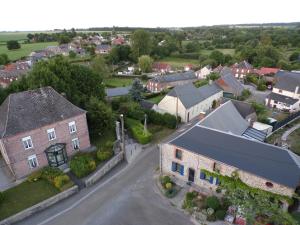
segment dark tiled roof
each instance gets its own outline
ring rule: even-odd
[[[171,90],[168,94],[170,96],[178,97],[182,103],[185,107],[187,109],[201,102],[211,96],[217,93],[222,91],[216,84],[206,85],[199,88],[197,88],[191,83],[183,85],[181,85],[177,86]]]
[[[241,94],[244,89],[243,85],[236,79],[232,73],[231,69],[227,67],[225,67],[221,70],[220,75],[222,76],[218,79],[217,84],[222,83],[224,82],[227,86],[231,88],[234,93],[238,95],[242,95]]]
[[[171,141],[170,144],[174,145],[187,150],[210,158],[255,175],[292,188],[296,188],[299,184],[300,177],[299,160],[299,156],[297,156],[288,150],[281,149],[275,146],[260,142],[251,140],[246,138],[228,134],[218,131],[196,125],[191,129],[182,135]]]
[[[295,92],[296,87],[299,86],[298,93],[299,95],[300,93],[300,73],[284,71],[278,71],[275,76],[275,77],[277,81],[274,87],[279,89],[286,90],[291,92]]]
[[[147,109],[152,109],[152,108],[155,104],[149,101],[143,100],[139,102],[141,103],[140,104],[142,108]]]
[[[9,95],[0,107],[0,137],[5,137],[14,135],[21,132],[25,132],[31,130],[79,115],[87,112],[74,105],[65,98],[50,87],[45,87],[34,90],[26,91]]]
[[[241,115],[244,119],[245,118],[251,114],[256,112],[255,111],[251,104],[248,104],[250,103],[235,100],[231,100],[235,107]]]
[[[241,116],[231,101],[228,101],[212,112],[206,117],[202,120],[200,121],[200,125],[210,128],[219,130],[224,132],[228,132],[232,133],[236,135],[242,135],[248,127],[249,125],[247,121]]]
[[[165,83],[178,81],[185,80],[191,80],[196,79],[195,73],[193,71],[189,71],[189,72],[173,74],[171,75],[166,75],[158,76],[152,79],[151,80],[155,82],[161,83]]]
[[[130,88],[131,90],[131,86],[127,86],[129,87],[121,87],[113,88],[109,88],[105,90],[106,92],[107,97],[112,97],[121,96],[128,95],[129,93]]]
[[[299,102],[299,99],[295,99],[287,96],[282,95],[272,92],[268,95],[268,97],[266,98],[272,99],[272,100],[288,104],[288,105],[292,105],[296,103],[298,100]]]

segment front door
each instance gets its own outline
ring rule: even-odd
[[[189,172],[188,181],[193,182],[194,182],[195,170],[191,168],[189,168]]]
[[[188,112],[187,118],[187,122],[189,122],[190,116],[190,112]]]

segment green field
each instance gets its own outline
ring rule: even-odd
[[[214,49],[217,50],[223,53],[224,54],[228,54],[232,56],[234,55],[235,51],[235,49]],[[200,50],[200,54],[207,55],[211,55],[209,54],[215,50]]]
[[[121,87],[130,86],[132,84],[133,80],[133,78],[125,78],[111,77],[113,78],[108,78],[103,81],[105,85],[105,86],[110,87]]]
[[[27,37],[26,37],[28,33],[29,32],[0,32],[0,45],[5,44],[6,44],[7,41],[12,40],[23,41],[27,39]]]
[[[182,68],[188,64],[191,64],[195,66],[199,66],[199,61],[195,59],[187,59],[171,57],[167,57],[161,60],[158,61],[160,62],[167,63],[171,65],[174,68]]]
[[[59,45],[58,44],[57,42],[43,42],[41,43],[22,44],[21,43],[21,48],[16,50],[8,50],[6,46],[7,45],[0,45],[0,54],[4,53],[8,55],[9,59],[14,61],[20,59],[20,58],[28,56],[31,52],[44,49],[45,48],[49,46]]]

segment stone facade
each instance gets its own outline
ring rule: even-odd
[[[16,179],[19,179],[26,176],[36,170],[48,165],[48,161],[46,156],[45,151],[48,147],[57,143],[62,143],[66,144],[66,151],[68,158],[74,154],[79,150],[73,150],[72,141],[73,139],[78,138],[79,142],[79,149],[85,149],[90,147],[90,142],[89,135],[85,113],[80,115],[51,124],[40,128],[4,138],[1,141],[0,149],[3,156],[6,162],[10,168]],[[33,147],[29,149],[25,149],[22,142],[22,138],[29,136],[31,137]],[[28,161],[28,157],[33,156],[31,155],[36,155],[38,164],[37,168],[30,168]],[[54,128],[56,139],[49,141],[48,137],[47,130]],[[71,121],[75,121],[76,127],[76,132],[70,134],[69,126],[69,122],[73,122]]]
[[[161,160],[160,164],[162,173],[167,174],[183,181],[188,182],[189,180],[189,169],[191,168],[195,171],[194,180],[194,184],[211,190],[215,190],[218,187],[216,183],[216,179],[213,180],[213,184],[208,181],[210,180],[200,179],[200,173],[202,168],[209,171],[214,172],[214,167],[217,167],[221,175],[231,176],[234,171],[237,171],[241,180],[250,186],[274,193],[288,196],[292,196],[295,190],[293,189],[255,175],[223,163],[189,151],[182,149],[178,149],[182,151],[182,155],[181,159],[176,159],[176,146],[168,144],[162,144],[161,149]],[[184,166],[183,175],[177,172],[172,171],[172,162],[174,162]],[[267,182],[272,184],[272,187],[266,185]]]

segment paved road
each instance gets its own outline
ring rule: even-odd
[[[245,88],[251,90],[249,91],[253,94],[250,96],[250,100],[253,100],[259,103],[260,103],[264,104],[265,102],[265,97],[266,99],[267,95],[269,95],[271,91],[269,90],[264,91],[260,91],[256,90],[253,86],[249,85],[244,85]]]
[[[287,137],[293,132],[299,128],[300,128],[300,123],[298,124],[297,124],[283,133],[282,138],[281,136],[282,141],[287,141]]]
[[[193,224],[187,216],[170,205],[159,193],[155,184],[153,175],[158,166],[159,152],[155,146],[146,150],[139,155],[135,161],[127,165],[124,163],[118,168],[113,171],[99,183],[88,189],[84,189],[78,194],[62,202],[19,223],[25,225],[48,225],[52,224],[59,225],[161,225],[188,225]]]

